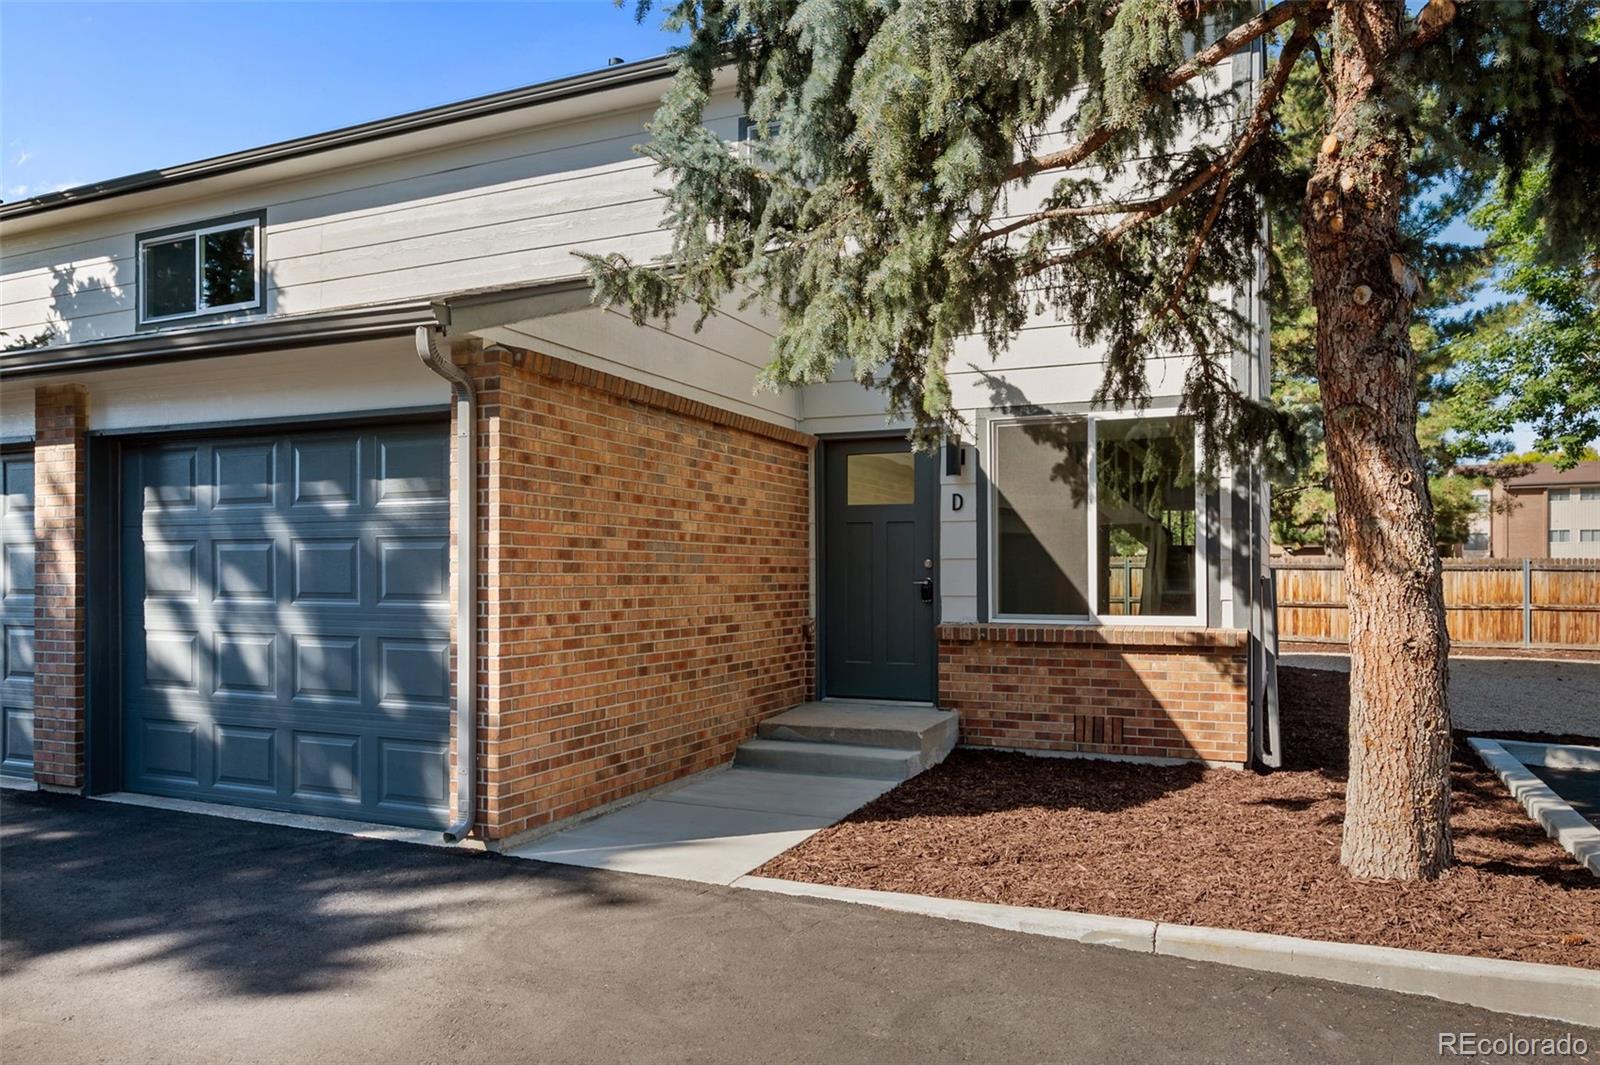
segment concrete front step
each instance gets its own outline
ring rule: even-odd
[[[805,703],[762,721],[757,732],[762,739],[836,743],[920,751],[930,754],[939,751],[938,760],[954,746],[958,736],[958,716],[953,712],[930,707],[888,703],[837,700]]]
[[[908,779],[929,766],[921,751],[838,743],[820,743],[792,740],[758,739],[746,742],[737,749],[734,759],[735,768],[762,769],[775,772],[814,774],[898,781]]]
[[[855,701],[825,701],[803,704],[761,722],[757,737],[738,748],[734,765],[780,772],[819,774],[903,781],[942,761],[958,740],[958,715],[938,708]]]

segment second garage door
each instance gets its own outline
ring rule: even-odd
[[[121,499],[123,785],[134,791],[416,826],[439,826],[448,819],[449,653],[448,444],[442,425],[169,441],[125,451]]]

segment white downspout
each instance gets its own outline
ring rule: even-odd
[[[476,481],[475,442],[477,403],[469,375],[440,353],[434,343],[435,327],[418,326],[415,333],[416,354],[427,367],[450,383],[455,398],[456,510],[457,515],[456,602],[456,689],[454,729],[457,755],[456,820],[442,833],[446,843],[460,842],[473,830],[476,810],[476,616],[475,575]]]

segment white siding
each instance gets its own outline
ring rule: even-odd
[[[654,323],[635,327],[629,317],[614,310],[593,308],[480,331],[484,340],[535,350],[715,406],[794,428],[800,423],[801,396],[794,390],[779,392],[757,388],[757,377],[769,359],[773,327],[754,312],[730,309],[710,319],[696,332],[693,311],[677,316],[670,324]]]
[[[263,261],[268,314],[295,314],[569,276],[582,272],[574,251],[625,251],[642,258],[666,250],[653,165],[631,149],[648,138],[643,127],[653,110],[646,105],[410,155],[398,144],[391,159],[188,199],[63,227],[6,234],[0,261],[0,329],[27,336],[47,327],[73,342],[127,335],[136,330],[137,282],[135,235],[150,229],[264,209]],[[723,96],[709,110],[710,127],[731,138],[737,134],[738,104]]]

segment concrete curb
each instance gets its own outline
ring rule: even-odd
[[[1592,874],[1600,877],[1600,831],[1523,764],[1498,741],[1473,737],[1468,740],[1479,756],[1540,826]]]
[[[1330,981],[1430,997],[1507,1013],[1600,1027],[1600,972],[1570,967],[1441,954],[1386,947],[1319,941],[1279,935],[1165,923],[1030,907],[1011,906],[781,880],[747,875],[734,880],[733,886],[779,894],[833,900],[1146,953]]]
[[[1495,740],[1504,750],[1526,766],[1536,765],[1549,768],[1600,772],[1600,747],[1568,744],[1541,743],[1525,741]]]
[[[1028,907],[982,903],[910,894],[840,887],[746,875],[734,880],[732,886],[779,894],[846,901],[896,911],[984,925],[996,928],[1149,953],[1154,953],[1158,925],[1151,921]]]

